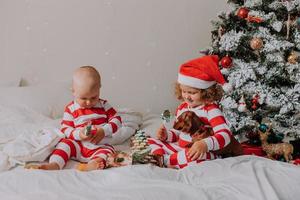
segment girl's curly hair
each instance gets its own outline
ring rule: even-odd
[[[216,84],[206,89],[201,89],[195,88],[200,91],[200,101],[204,102],[205,104],[207,103],[216,102],[214,101],[218,102],[222,99],[224,92],[221,86],[217,84]],[[180,86],[180,83],[176,82],[175,85],[175,95],[177,99],[181,101],[183,100],[182,93]]]

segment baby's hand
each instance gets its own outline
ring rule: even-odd
[[[85,127],[80,130],[79,137],[80,137],[82,141],[90,139],[92,136],[91,134],[87,135],[85,134],[86,132],[86,127]]]
[[[196,141],[188,151],[187,154],[188,159],[193,160],[191,161],[198,159],[200,155],[207,152],[208,151],[207,146],[207,144],[203,141],[205,140],[199,140],[201,141]]]
[[[97,133],[93,135],[90,141],[90,142],[94,144],[98,144],[105,136],[105,134],[103,128],[98,128],[96,132]]]
[[[81,139],[82,140],[86,140],[91,138],[91,132],[92,126],[92,122],[88,122],[84,127],[85,128],[82,128],[79,135]]]
[[[161,125],[161,126],[158,130],[156,134],[157,139],[161,140],[162,141],[166,141],[167,139],[167,133],[165,128],[164,125]]]

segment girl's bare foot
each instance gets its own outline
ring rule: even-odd
[[[105,162],[106,161],[102,158],[98,158],[94,159],[85,164],[86,163],[82,163],[78,164],[77,169],[77,170],[84,171],[88,171],[100,169],[104,169],[106,167]]]
[[[49,163],[47,164],[31,164],[25,165],[25,168],[28,169],[35,169],[50,170],[58,170],[60,169],[58,164],[56,163]]]

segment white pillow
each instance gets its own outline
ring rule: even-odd
[[[44,126],[51,126],[60,127],[60,120],[54,120],[50,118],[36,112],[26,107],[16,106],[17,105],[10,106],[0,105],[0,144],[5,143],[14,139],[20,135],[31,135],[35,130]]]
[[[153,114],[146,114],[143,118],[143,123],[139,130],[141,130],[145,132],[145,135],[155,138],[156,136],[156,132],[163,123],[163,121],[160,117],[159,115]]]
[[[71,87],[71,83],[63,82],[56,82],[58,83],[45,84],[36,86],[20,87],[6,87],[0,88],[0,92],[2,95],[0,99],[0,104],[11,105],[18,105],[26,107],[46,116],[56,119],[57,118],[62,117],[65,106],[72,100]]]
[[[19,126],[19,124],[24,123],[42,123],[47,122],[51,119],[25,106],[22,106],[18,104],[16,105],[0,104],[0,125],[10,124],[14,124],[15,126]]]
[[[141,130],[145,132],[145,135],[149,136],[153,138],[156,138],[156,133],[160,126],[163,124],[166,128],[168,130],[172,128],[174,123],[175,117],[174,119],[173,115],[170,121],[171,122],[166,123],[162,120],[160,115],[154,114],[146,114],[143,118],[143,123],[140,129]]]
[[[119,129],[117,133],[113,134],[114,135],[110,138],[105,138],[100,142],[103,144],[108,143],[114,145],[121,144],[132,136],[142,123],[142,114],[139,112],[137,112],[127,108],[122,108],[124,109],[118,109],[118,113],[121,117],[123,126]]]

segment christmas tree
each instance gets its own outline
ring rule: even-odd
[[[229,83],[233,85],[234,89],[230,94],[226,94],[221,102],[224,113],[234,134],[243,135],[252,130],[263,120],[267,120],[272,123],[273,132],[283,134],[291,134],[296,137],[300,137],[300,64],[299,60],[300,46],[300,0],[227,0],[230,7],[228,12],[220,14],[218,21],[213,21],[212,42],[212,46],[204,53],[219,55],[222,71]]]

